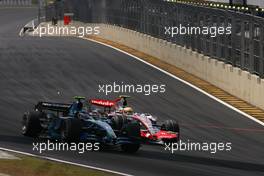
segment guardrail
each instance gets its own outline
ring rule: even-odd
[[[64,12],[72,12],[77,20],[84,22],[95,23],[102,23],[116,25],[143,33],[172,42],[211,57],[225,62],[258,75],[264,78],[264,18],[259,17],[226,9],[219,9],[203,6],[198,6],[194,4],[187,4],[161,0],[74,0],[68,0],[64,2],[62,1],[46,7],[46,14],[47,20],[51,20],[52,16],[62,17]],[[227,26],[232,27],[232,31],[231,35],[219,35],[215,37],[210,37],[207,35],[199,35],[195,34],[189,35],[178,35],[171,37],[165,34],[165,26],[179,26],[181,25],[202,27],[205,26],[215,27],[213,26]]]
[[[31,6],[32,4],[32,0],[0,0],[0,6]]]

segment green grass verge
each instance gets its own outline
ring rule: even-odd
[[[21,160],[14,160],[0,159],[0,173],[7,174],[11,176],[113,176],[114,174],[109,173],[85,168],[81,167],[75,166],[68,164],[59,163],[42,159],[40,159],[32,157],[17,155],[17,157],[21,158]]]

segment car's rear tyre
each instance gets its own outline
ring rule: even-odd
[[[140,132],[140,125],[139,123],[135,121],[136,122],[132,122],[125,124],[121,130],[121,134],[122,136],[126,136],[133,139],[139,139],[141,135]]]
[[[27,113],[26,112],[23,116],[22,121],[22,133],[24,136],[33,137],[38,137],[42,129],[40,121],[40,117],[41,119],[45,114],[41,112],[35,111]]]
[[[71,118],[67,119],[63,119],[62,125],[61,128],[61,137],[62,141],[67,142],[79,142],[80,138],[81,130],[82,127],[81,122],[79,119],[74,118]]]
[[[111,120],[112,122],[112,127],[115,131],[116,130],[120,131],[127,122],[127,118],[124,116],[113,116]]]
[[[140,147],[140,144],[123,144],[122,146],[121,144],[121,148],[123,152],[130,153],[134,153],[138,151]]]
[[[141,135],[140,134],[140,124],[137,122],[132,122],[125,125],[124,126],[121,131],[121,135],[127,137],[131,140],[131,143],[123,144],[121,146],[122,151],[126,152],[127,153],[134,153],[138,151],[141,145],[140,144]]]

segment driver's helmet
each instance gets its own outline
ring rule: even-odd
[[[143,114],[154,124],[158,123],[157,122],[157,117],[155,117],[148,113]]]
[[[123,107],[123,112],[126,114],[133,114],[133,109],[130,107],[125,107],[124,109]]]
[[[80,112],[81,110],[82,112],[83,106],[83,102],[82,101],[78,101],[77,100],[76,105],[77,103],[76,110]]]
[[[69,114],[70,116],[74,116],[78,113],[82,111],[83,107],[83,103],[81,101],[77,101],[73,103],[70,108]]]

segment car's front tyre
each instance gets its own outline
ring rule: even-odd
[[[161,126],[161,130],[174,132],[178,134],[177,138],[173,139],[164,139],[162,140],[166,143],[170,142],[168,143],[173,142],[171,143],[175,142],[178,142],[180,137],[180,128],[178,122],[174,120],[166,120]]]
[[[40,121],[40,119],[43,115],[43,113],[37,111],[33,111],[33,112],[26,113],[23,115],[22,122],[22,133],[24,136],[33,137],[38,137],[38,136],[42,129]]]
[[[62,141],[69,142],[79,142],[80,138],[81,130],[82,127],[81,122],[79,119],[73,118],[69,118],[67,119],[63,119],[61,127],[61,137]]]
[[[162,124],[161,128],[162,130],[175,132],[179,133],[180,132],[179,123],[178,125],[177,121],[173,120],[167,120]]]

